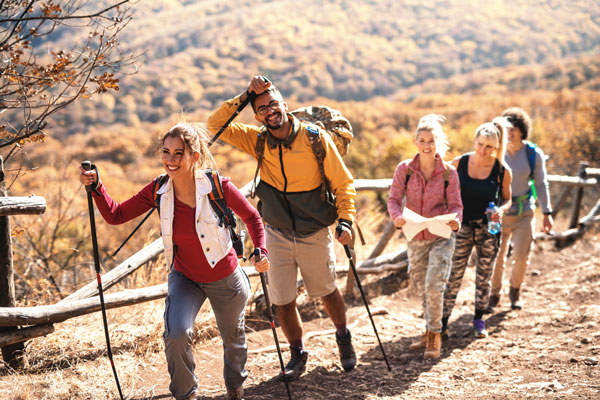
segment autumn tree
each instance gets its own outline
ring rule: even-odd
[[[131,19],[130,0],[109,1],[68,0],[59,2],[52,0],[0,0],[0,146],[6,163],[28,143],[42,141],[52,128],[50,117],[76,100],[111,90],[119,91],[118,80],[114,75],[117,70],[134,63],[134,57],[121,51],[119,47],[118,36]]]
[[[50,117],[78,99],[88,97],[94,94],[119,89],[115,71],[133,62],[134,58],[120,51],[118,44],[118,36],[131,19],[130,0],[112,1],[64,0],[59,3],[52,0],[0,0],[0,165],[9,161],[29,143],[42,141],[50,128]],[[50,236],[50,244],[32,235],[27,235],[35,261],[48,261],[41,268],[50,272],[52,257],[43,257],[46,253],[41,246],[53,245],[59,238],[60,228],[68,222],[64,213],[59,216],[54,235]],[[8,234],[8,255],[4,261],[3,272],[6,276],[6,284],[11,288],[13,271],[9,220],[4,216],[0,222],[0,231]],[[2,347],[2,354],[6,363],[13,367],[22,366],[19,356],[24,350],[23,343],[17,343]],[[8,289],[9,297],[3,300],[4,305],[14,306],[14,299]],[[17,166],[13,181],[17,179],[22,169]],[[57,282],[49,275],[54,287],[60,292]],[[6,191],[2,182],[3,196]]]

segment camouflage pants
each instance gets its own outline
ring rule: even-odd
[[[493,235],[488,232],[486,223],[485,225],[482,220],[477,220],[463,225],[456,238],[456,245],[452,263],[452,269],[449,280],[444,295],[444,310],[443,315],[446,319],[451,315],[461,284],[473,246],[475,246],[477,255],[476,266],[476,273],[475,310],[485,310],[488,304],[490,289],[490,280],[493,270],[495,260],[498,253],[499,245],[499,235]]]
[[[422,296],[422,302],[425,320],[427,329],[433,332],[441,332],[441,322],[443,307],[444,288],[448,280],[450,273],[452,259],[455,243],[455,236],[453,233],[450,239],[439,238],[424,240],[413,240],[408,243],[409,276],[414,289],[419,296]]]

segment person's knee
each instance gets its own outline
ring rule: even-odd
[[[185,346],[191,344],[192,340],[193,333],[193,329],[180,328],[174,327],[176,328],[171,328],[165,333],[164,338],[165,346],[175,346],[180,347]]]
[[[337,290],[337,286],[332,292],[326,295],[321,297],[322,301],[330,302],[336,299],[340,296],[341,296],[338,289]]]
[[[284,313],[288,313],[295,312],[296,308],[296,301],[295,299],[290,302],[282,305],[278,305],[276,306],[280,312]]]

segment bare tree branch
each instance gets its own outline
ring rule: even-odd
[[[0,19],[0,23],[11,22],[33,21],[36,20],[67,20],[74,19],[79,20],[88,19],[96,17],[101,17],[106,18],[104,14],[113,9],[117,8],[126,3],[130,3],[130,0],[124,0],[119,3],[106,8],[102,10],[92,14],[76,15],[57,15],[43,16],[21,17],[16,18]]]

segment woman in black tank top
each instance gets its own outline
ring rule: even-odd
[[[494,202],[498,206],[498,212],[491,216],[493,221],[498,222],[503,214],[511,206],[511,171],[506,166],[504,159],[506,147],[506,132],[508,124],[503,118],[497,118],[492,122],[481,125],[476,131],[474,147],[475,151],[458,157],[452,163],[458,170],[463,206],[463,224],[457,235],[455,251],[453,257],[451,274],[444,295],[444,305],[442,338],[448,338],[448,323],[473,246],[475,246],[477,252],[476,267],[475,313],[473,321],[473,330],[476,338],[488,337],[483,316],[487,308],[490,290],[490,280],[499,247],[499,234],[494,235],[488,232],[486,210],[490,202]]]

